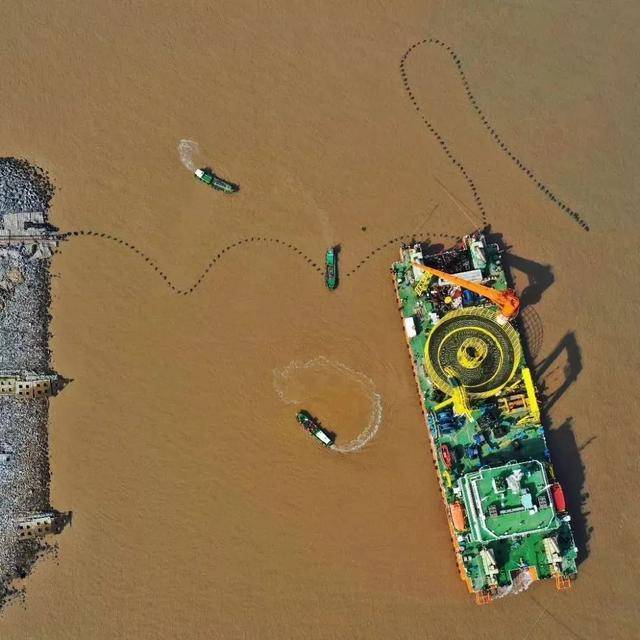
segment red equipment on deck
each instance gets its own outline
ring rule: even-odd
[[[553,500],[555,505],[558,512],[562,512],[566,511],[566,503],[563,491],[561,486],[559,483],[555,483],[551,488]]]

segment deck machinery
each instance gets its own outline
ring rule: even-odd
[[[514,319],[519,307],[518,297],[508,288],[499,246],[487,242],[483,233],[475,232],[450,250],[429,254],[426,244],[403,245],[392,273],[412,364],[450,529],[460,576],[481,605],[496,597],[523,590],[534,580],[554,577],[559,590],[569,587],[576,570],[577,552],[561,486],[557,483],[547,446],[534,384]]]

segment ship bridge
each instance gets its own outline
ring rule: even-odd
[[[549,490],[550,484],[543,464],[536,460],[526,462],[509,464],[498,467],[481,469],[463,476],[458,483],[466,509],[472,540],[476,542],[487,542],[558,529],[559,524]]]

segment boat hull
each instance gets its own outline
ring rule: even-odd
[[[423,255],[424,245],[402,246],[400,260],[392,266],[392,277],[405,338],[460,576],[481,605],[493,598],[522,590],[535,580],[555,577],[558,588],[565,588],[576,571],[576,549],[561,490],[550,491],[554,475],[531,374],[515,327],[497,322],[499,310],[487,300],[478,299],[441,280],[422,281],[423,274],[412,267],[416,260],[463,275],[467,272],[500,290],[507,288],[507,277],[502,267],[499,247],[487,246],[482,234],[475,234],[447,252]]]

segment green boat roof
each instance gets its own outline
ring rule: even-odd
[[[460,478],[459,483],[469,522],[472,540],[478,542],[489,541],[558,529],[558,522],[549,489],[549,484],[545,468],[541,462],[534,460],[527,462],[510,464],[469,473]],[[536,502],[540,496],[544,496],[543,507],[539,508]],[[509,486],[509,480],[514,487]]]

